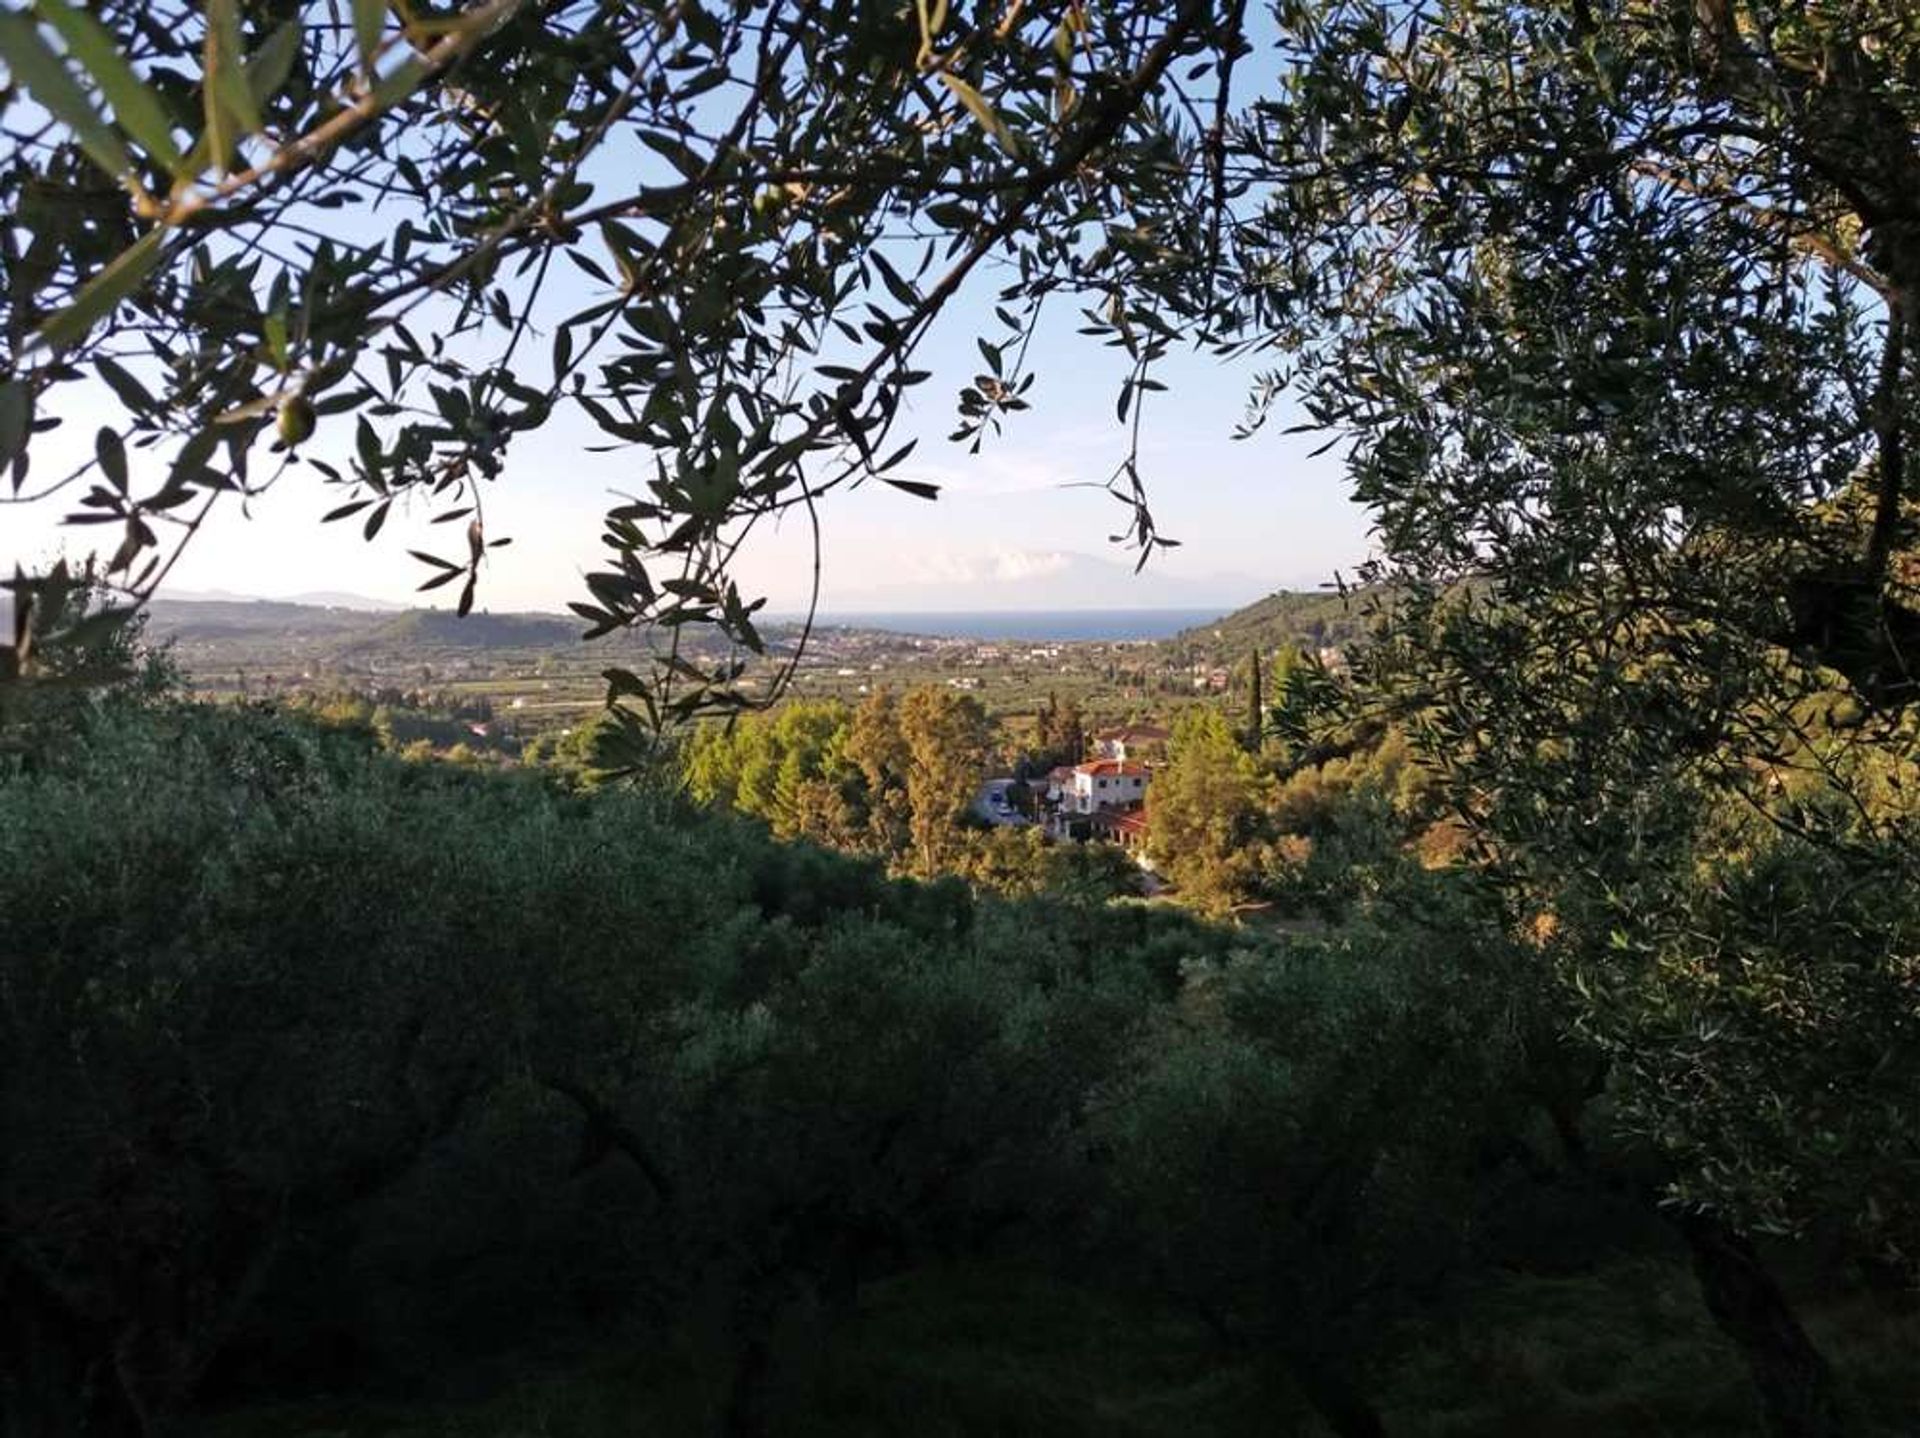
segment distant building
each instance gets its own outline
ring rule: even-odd
[[[1151,773],[1143,763],[1099,758],[1078,765],[1057,767],[1042,780],[1048,813],[1045,833],[1056,840],[1116,842],[1136,852],[1145,835],[1145,800]]]
[[[1095,750],[1101,758],[1119,761],[1123,763],[1163,757],[1171,735],[1169,730],[1159,726],[1142,724],[1108,729],[1096,733],[1093,738]]]
[[[1139,853],[1145,848],[1148,826],[1148,817],[1144,808],[1128,811],[1102,811],[1091,818],[1091,837],[1118,845],[1130,853]]]
[[[1144,803],[1149,774],[1143,764],[1107,759],[1100,759],[1077,765],[1072,771],[1070,788],[1063,797],[1063,808],[1077,814],[1087,815],[1106,810],[1127,810],[1136,808]]]

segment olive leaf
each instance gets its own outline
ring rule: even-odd
[[[56,348],[69,346],[84,338],[94,325],[111,313],[116,306],[134,294],[162,257],[167,231],[154,227],[86,283],[67,306],[47,319],[37,332],[40,343]]]
[[[942,70],[938,77],[1003,150],[1011,157],[1018,159],[1022,153],[1018,139],[1005,123],[992,105],[970,84],[947,71]]]
[[[88,156],[111,176],[118,180],[132,168],[132,162],[119,136],[38,31],[31,17],[17,12],[0,13],[0,55],[14,76],[53,117],[69,128]]]
[[[137,75],[106,28],[90,14],[66,0],[39,0],[38,12],[60,36],[69,53],[89,75],[111,107],[115,122],[169,172],[179,174],[185,160],[174,138],[173,127],[158,96]]]

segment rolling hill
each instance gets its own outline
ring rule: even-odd
[[[1209,623],[1189,629],[1167,642],[1197,655],[1208,655],[1224,661],[1242,658],[1251,650],[1270,651],[1287,644],[1313,649],[1328,646],[1343,647],[1353,644],[1366,632],[1371,591],[1351,590],[1345,595],[1329,591],[1290,591],[1281,590]]]

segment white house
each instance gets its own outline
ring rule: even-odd
[[[1073,813],[1085,815],[1105,810],[1124,810],[1139,807],[1144,802],[1149,773],[1143,765],[1110,758],[1081,763],[1072,770],[1070,787],[1063,794],[1063,809]]]

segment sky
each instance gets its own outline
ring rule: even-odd
[[[941,498],[928,502],[875,483],[832,495],[822,505],[823,610],[914,609],[1234,607],[1278,588],[1313,588],[1352,568],[1369,553],[1367,515],[1348,498],[1338,453],[1310,457],[1322,437],[1280,433],[1291,417],[1284,410],[1249,440],[1232,439],[1257,365],[1230,368],[1208,357],[1175,353],[1161,372],[1169,390],[1148,398],[1141,461],[1157,526],[1181,545],[1155,553],[1144,575],[1132,575],[1134,552],[1108,540],[1127,524],[1127,510],[1098,487],[1125,453],[1126,434],[1113,412],[1123,359],[1059,325],[1034,343],[1032,405],[975,456],[950,441],[955,393],[978,367],[972,339],[983,315],[957,304],[927,354],[935,379],[919,388],[898,432],[921,442],[899,475],[940,484]],[[375,543],[362,542],[357,523],[318,523],[342,496],[296,470],[262,498],[220,508],[174,569],[168,589],[272,597],[333,590],[406,603],[424,572],[406,549],[444,547],[448,532],[399,507]],[[486,495],[489,533],[515,542],[490,554],[478,599],[490,611],[557,610],[586,595],[582,576],[600,563],[600,515],[647,477],[643,453],[593,454],[585,446],[603,438],[569,417],[516,441],[503,474]],[[767,596],[776,613],[804,607],[811,570],[811,542],[804,525],[792,518],[781,529],[755,536],[740,566],[743,589]],[[0,509],[0,564],[28,566],[118,540],[111,529],[61,529],[62,503]],[[62,429],[36,442],[36,474],[55,473],[61,456],[87,445],[102,414],[75,413]],[[337,429],[342,446],[350,440],[349,420],[322,420]],[[448,602],[442,590],[417,602]]]
[[[1128,510],[1099,488],[1124,455],[1128,435],[1113,411],[1125,357],[1073,332],[1081,319],[1059,304],[1029,349],[1032,410],[1012,417],[977,457],[949,441],[956,393],[980,367],[974,335],[1004,333],[988,312],[1000,277],[985,266],[942,318],[916,362],[935,376],[916,390],[888,448],[917,435],[920,447],[897,475],[942,486],[932,503],[873,482],[822,502],[822,610],[1235,607],[1279,588],[1315,588],[1369,555],[1368,517],[1348,498],[1338,452],[1312,457],[1324,436],[1281,432],[1296,416],[1283,404],[1266,429],[1246,441],[1231,438],[1259,366],[1175,351],[1157,373],[1169,389],[1147,398],[1141,461],[1158,530],[1181,545],[1157,551],[1143,575],[1133,575],[1134,552],[1108,540],[1128,523]],[[297,469],[264,497],[220,507],[169,575],[168,590],[274,597],[329,591],[407,603],[426,572],[407,549],[452,550],[458,538],[399,505],[374,544],[361,541],[357,521],[321,526],[318,518],[345,497]],[[603,437],[564,406],[545,429],[515,439],[502,476],[485,495],[489,537],[514,540],[488,557],[476,602],[491,611],[556,610],[587,595],[582,575],[600,564],[600,517],[623,491],[639,491],[651,470],[645,452],[589,453]],[[807,527],[796,518],[754,538],[738,569],[743,591],[766,596],[774,613],[804,608],[813,560]],[[62,500],[31,506],[0,506],[0,565],[39,568],[55,555],[118,542],[111,527],[62,530]],[[79,399],[61,429],[35,439],[35,474],[44,479],[91,452],[94,430],[117,413]],[[351,449],[352,417],[323,419],[309,453],[342,458]],[[558,295],[561,315],[597,296]],[[333,223],[386,222],[336,211]],[[418,599],[450,604],[451,588]],[[631,171],[631,151],[608,160]]]

